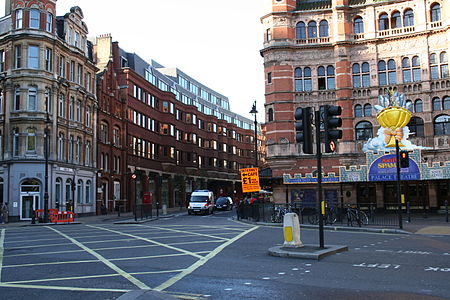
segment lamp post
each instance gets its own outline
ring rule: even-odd
[[[258,161],[257,142],[257,115],[258,111],[256,109],[256,100],[255,100],[251,110],[249,113],[254,115],[254,148],[255,146],[254,152],[255,160],[254,167],[258,167]]]
[[[48,182],[48,159],[49,153],[48,141],[50,130],[48,126],[49,123],[51,123],[48,112],[47,110],[46,117],[46,122],[45,120],[46,125],[44,131],[44,144],[45,150],[44,148],[45,164],[45,170],[44,201],[44,223],[48,223],[48,209],[49,203]]]

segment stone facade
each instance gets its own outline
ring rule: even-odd
[[[316,164],[314,156],[302,154],[300,146],[295,144],[294,112],[297,107],[314,107],[317,111],[322,104],[340,105],[343,110],[343,139],[339,140],[336,153],[324,155],[323,168],[325,174],[333,173],[339,175],[339,167],[361,166],[367,163],[362,147],[369,137],[376,136],[379,127],[373,108],[380,96],[397,90],[413,103],[413,122],[408,125],[417,134],[409,138],[415,145],[429,147],[421,152],[421,163],[445,165],[449,160],[450,148],[450,80],[448,70],[450,3],[446,1],[355,1],[349,0],[315,1],[270,0],[271,8],[262,19],[264,30],[264,48],[260,51],[264,58],[266,85],[266,113],[273,112],[273,121],[266,120],[265,127],[267,147],[267,160],[275,178],[281,178],[285,175],[302,176],[313,173]],[[410,194],[406,197],[417,203],[423,202],[424,206],[441,207],[445,200],[449,200],[450,183],[446,177],[430,179],[404,182],[404,190]],[[390,201],[390,182],[378,182],[368,185],[344,182],[337,184],[327,184],[326,189],[335,190],[338,197],[344,201],[355,203],[377,199],[380,206]],[[285,188],[281,181],[274,187],[275,197],[285,202]],[[291,189],[311,189],[315,187],[307,184],[300,186],[289,185]]]

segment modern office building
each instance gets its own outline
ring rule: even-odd
[[[450,2],[446,0],[411,1],[331,0],[324,1],[294,0],[267,0],[267,14],[262,17],[265,40],[261,53],[264,58],[266,93],[266,117],[265,128],[268,164],[272,171],[274,182],[275,199],[316,203],[316,161],[314,156],[302,153],[301,146],[295,143],[294,112],[297,107],[312,107],[317,111],[321,105],[338,105],[342,107],[343,138],[338,141],[336,152],[323,155],[323,169],[325,181],[325,196],[328,201],[341,201],[351,203],[376,203],[378,207],[388,208],[396,203],[395,184],[390,177],[374,176],[379,170],[376,166],[393,168],[395,164],[377,165],[387,153],[367,150],[367,143],[377,136],[380,127],[373,109],[378,103],[379,96],[391,95],[396,92],[404,95],[408,107],[413,115],[408,126],[413,135],[408,138],[417,147],[410,155],[410,163],[416,167],[409,179],[402,182],[403,192],[412,207],[442,208],[445,200],[450,200],[450,81],[448,67],[448,57],[450,41]]]
[[[79,7],[74,7],[65,16],[56,17],[56,0],[38,1],[25,1],[7,0],[5,15],[0,20],[0,198],[1,202],[8,202],[11,220],[26,220],[31,218],[34,209],[44,209],[44,194],[48,186],[49,201],[48,208],[58,207],[62,210],[74,210],[78,213],[94,213],[95,203],[95,184],[96,172],[95,168],[96,130],[95,109],[96,105],[95,86],[95,75],[97,70],[92,58],[92,44],[87,41],[88,29],[83,20],[83,13]],[[44,146],[47,139],[48,151],[47,156]]]
[[[239,168],[253,166],[254,133],[251,126],[252,121],[230,112],[227,98],[191,78],[177,69],[171,71],[154,62],[148,63],[136,54],[127,52],[120,48],[117,42],[113,42],[111,35],[104,35],[97,38],[94,48],[100,72],[98,76],[99,120],[98,160],[99,172],[99,205],[111,210],[119,203],[128,209],[143,203],[143,199],[150,195],[153,197],[153,205],[171,207],[184,206],[189,193],[196,189],[210,189],[217,195],[241,196]]]

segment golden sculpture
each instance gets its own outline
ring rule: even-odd
[[[381,126],[385,128],[384,132],[385,138],[386,147],[395,147],[395,140],[399,140],[399,146],[404,148],[404,145],[400,143],[403,138],[403,129],[409,122],[411,118],[412,114],[409,110],[403,107],[395,106],[390,106],[383,109],[377,114],[377,119]]]

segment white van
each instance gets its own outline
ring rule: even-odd
[[[212,191],[206,190],[197,190],[193,192],[192,192],[189,203],[188,210],[188,214],[191,215],[192,213],[196,213],[213,214],[214,204],[214,195]]]

